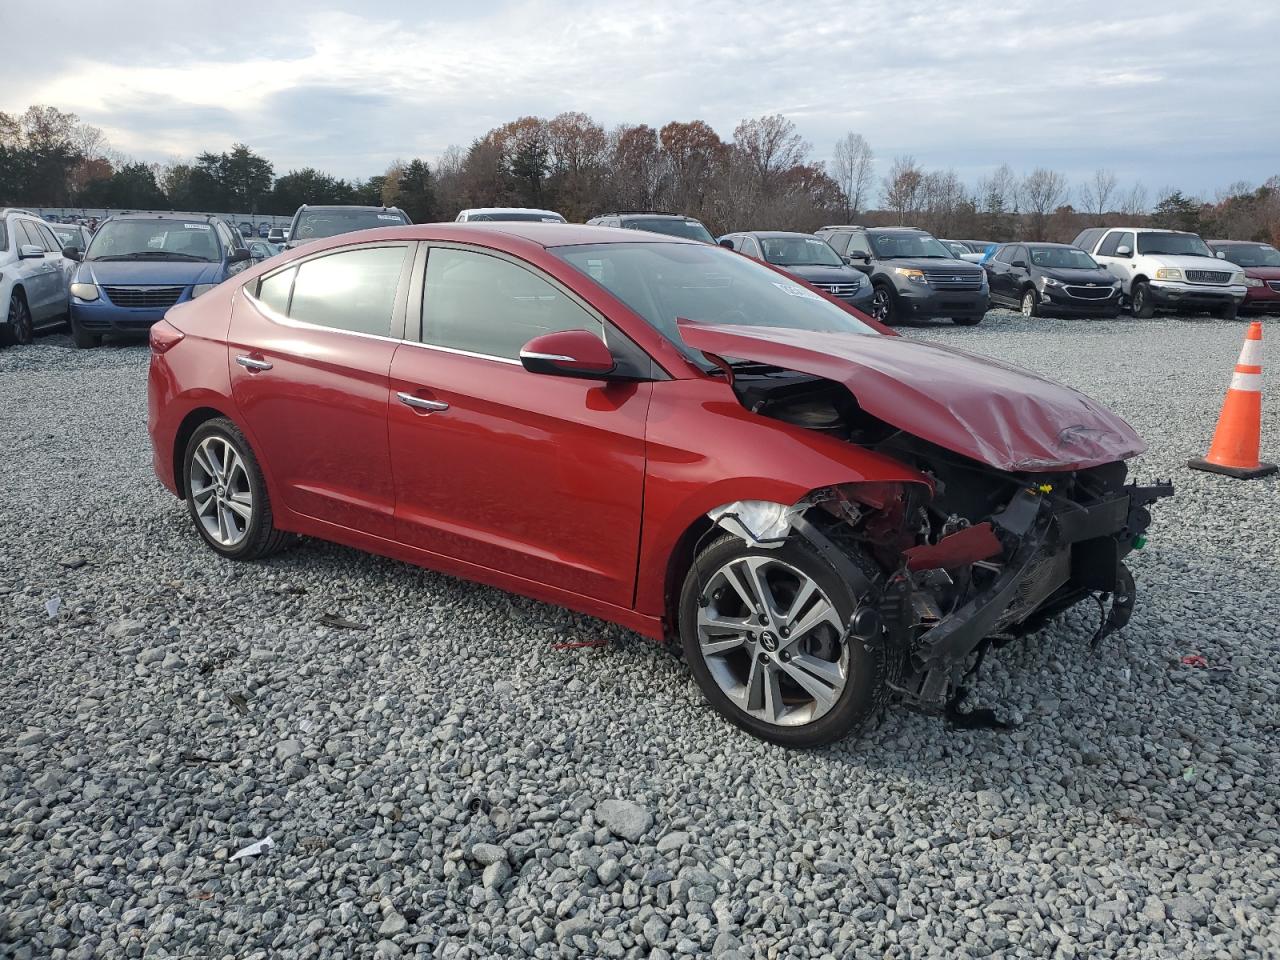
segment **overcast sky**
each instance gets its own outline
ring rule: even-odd
[[[524,3],[285,0],[187,3],[183,0],[50,4],[0,0],[0,111],[18,111],[33,103],[55,105],[105,129],[114,148],[142,159],[162,161],[245,142],[274,162],[277,173],[309,165],[349,178],[381,172],[394,158],[431,157],[520,115],[582,110],[604,124],[705,119],[727,140],[741,118],[780,112],[794,121],[822,160],[845,131],[859,131],[872,143],[881,173],[903,152],[930,168],[953,168],[970,183],[1005,161],[1021,173],[1042,165],[1066,172],[1074,184],[1099,165],[1113,169],[1125,184],[1140,178],[1153,193],[1168,184],[1210,196],[1238,179],[1257,184],[1280,171],[1280,1],[1057,2],[872,3],[844,0],[792,3],[533,0]]]

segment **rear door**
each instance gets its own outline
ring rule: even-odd
[[[390,445],[397,490],[397,530],[402,542],[475,566],[624,607],[632,605],[639,540],[645,460],[644,435],[651,383],[615,383],[528,373],[518,359],[520,348],[535,335],[580,328],[601,335],[617,354],[620,336],[569,290],[525,262],[498,253],[457,245],[433,245],[428,254],[420,288],[421,335],[397,350],[391,368]]]
[[[25,219],[16,219],[10,222],[16,227],[17,253],[20,257],[23,246],[35,246],[41,250],[41,258],[18,259],[15,265],[18,275],[22,280],[33,322],[41,323],[60,311],[57,300],[57,294],[61,279],[61,273],[40,232],[40,225]]]
[[[248,284],[236,299],[228,337],[233,396],[256,449],[275,487],[271,493],[293,512],[334,525],[393,540],[395,495],[387,437],[388,371],[402,332],[407,286],[416,243],[371,243],[328,251],[292,264]]]

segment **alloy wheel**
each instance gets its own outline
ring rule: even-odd
[[[203,440],[193,452],[188,471],[188,486],[197,518],[210,538],[225,547],[235,547],[247,537],[254,514],[254,501],[248,473],[241,455],[230,441],[223,436],[213,435]]]
[[[31,315],[25,300],[15,291],[11,297],[8,314],[8,322],[14,341],[19,344],[29,344],[33,342],[34,333]]]
[[[810,724],[832,710],[848,683],[848,652],[843,640],[844,631],[836,608],[814,580],[790,564],[768,557],[748,556],[732,559],[709,575],[704,592],[706,603],[698,608],[696,629],[702,658],[719,689],[745,714],[777,727]]]
[[[891,310],[888,290],[881,288],[877,288],[873,294],[872,305],[872,314],[875,319],[881,322],[887,321]]]
[[[1024,293],[1021,302],[1021,312],[1024,317],[1032,318],[1035,314],[1035,304],[1034,295],[1030,290]]]

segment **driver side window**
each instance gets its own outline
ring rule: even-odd
[[[603,323],[554,285],[531,270],[496,256],[464,250],[439,247],[429,251],[424,289],[422,341],[426,344],[492,358],[518,361],[520,349],[535,336],[566,330],[586,330],[604,339]]]

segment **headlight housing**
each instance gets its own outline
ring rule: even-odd
[[[1062,288],[1066,285],[1060,281],[1051,277],[1042,277],[1042,286],[1048,288]]]
[[[96,284],[91,283],[75,282],[70,285],[70,293],[78,299],[85,301],[96,301],[99,297],[99,293]]]
[[[905,277],[910,282],[920,284],[927,284],[927,278],[922,270],[918,268],[896,267],[894,270],[895,274]]]
[[[191,298],[194,299],[205,293],[211,291],[217,285],[210,283],[199,284],[193,285],[191,293]]]
[[[1161,280],[1183,280],[1182,270],[1175,268],[1160,268],[1155,271],[1155,278]]]
[[[1259,278],[1246,277],[1243,278],[1244,284],[1249,287],[1259,287],[1263,286],[1264,281]]]

